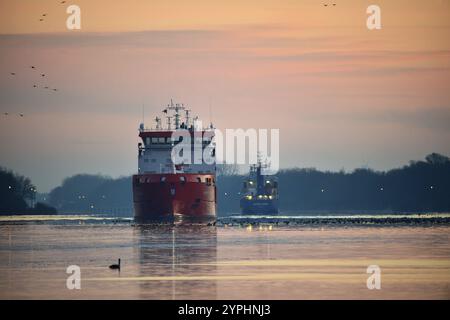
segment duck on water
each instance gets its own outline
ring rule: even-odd
[[[119,257],[118,262],[117,264],[113,264],[109,266],[110,269],[119,270],[120,272],[121,266],[121,260]]]

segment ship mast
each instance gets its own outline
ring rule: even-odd
[[[179,103],[174,104],[172,98],[171,101],[167,108],[164,111],[166,114],[168,110],[170,110],[174,111],[175,125],[175,129],[179,129],[180,127],[180,111],[185,110],[185,108],[183,104],[177,104]],[[169,128],[171,131],[170,120],[168,120]]]
[[[171,130],[171,121],[172,117],[170,116],[165,117],[167,118],[168,131],[169,130]]]
[[[190,114],[191,110],[187,109],[185,109],[185,124],[186,128],[189,128]]]
[[[162,126],[161,128],[161,118],[157,117],[155,118],[156,126],[156,130],[161,130]]]

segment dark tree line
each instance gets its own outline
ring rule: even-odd
[[[17,174],[0,167],[0,215],[32,214],[56,214],[56,210],[48,205],[39,202],[35,204],[36,187],[32,183],[30,179]]]
[[[278,173],[280,201],[280,210],[285,211],[328,211],[373,210],[399,212],[421,212],[426,211],[441,212],[450,211],[450,158],[437,154],[429,154],[424,161],[413,161],[402,168],[379,172],[368,169],[357,169],[349,173],[343,172],[324,172],[313,169],[293,169],[283,170]],[[239,191],[243,176],[221,176],[219,180],[219,206],[222,212],[239,212]]]
[[[59,210],[59,212],[68,214],[81,213],[125,215],[132,215],[133,206],[132,203],[131,177],[126,177],[115,179],[106,176],[96,175],[81,174],[67,178],[63,181],[62,185],[52,190],[48,196],[50,204]]]
[[[404,167],[387,171],[375,171],[368,169],[357,169],[351,172],[325,172],[314,169],[291,169],[283,170],[278,173],[280,200],[280,210],[286,212],[313,211],[350,211],[355,210],[405,212],[450,212],[450,158],[437,154],[431,154],[423,161],[413,161]],[[131,177],[113,179],[109,177],[94,175],[77,175],[64,180],[61,186],[53,189],[49,195],[49,203],[63,213],[102,213],[118,215],[133,215]],[[244,176],[233,173],[222,174],[217,177],[218,189],[218,208],[221,215],[239,212],[240,192]]]

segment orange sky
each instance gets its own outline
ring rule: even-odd
[[[136,129],[140,120],[141,104],[145,103],[149,121],[171,97],[190,105],[204,118],[208,118],[208,103],[212,101],[212,117],[218,128],[280,128],[282,166],[313,166],[323,169],[351,169],[366,165],[380,169],[395,167],[434,151],[449,154],[450,128],[450,0],[412,1],[335,1],[336,7],[323,7],[324,1],[273,0],[237,1],[69,1],[63,5],[58,1],[2,1],[0,5],[0,112],[26,113],[24,118],[0,117],[0,164],[29,176],[45,192],[70,174],[85,172],[109,174],[115,176],[129,174],[136,170]],[[382,9],[382,31],[369,31],[366,27],[366,6],[377,3]],[[66,8],[71,3],[81,7],[82,31],[65,30]],[[55,94],[33,88],[34,83],[59,87]],[[47,74],[45,81],[29,68],[31,64]],[[43,13],[48,14],[43,22],[38,21]]]
[[[449,0],[422,1],[418,0],[381,0],[375,1],[353,0],[328,1],[306,0],[232,0],[225,1],[207,0],[131,0],[127,1],[113,0],[88,0],[68,1],[61,5],[59,0],[1,0],[0,5],[0,28],[2,33],[65,32],[66,7],[71,4],[77,4],[83,11],[83,32],[123,32],[130,31],[179,29],[209,29],[229,26],[278,24],[305,28],[344,27],[342,26],[361,28],[365,26],[365,12],[368,5],[377,4],[382,8],[383,22],[386,27],[449,27]],[[40,23],[39,18],[42,13],[48,14],[45,23]],[[322,3],[337,3],[336,7],[324,8]]]

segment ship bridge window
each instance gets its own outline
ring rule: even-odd
[[[162,144],[166,142],[164,141],[166,141],[164,137],[160,137],[159,139],[158,137],[158,143],[162,143]]]
[[[183,138],[182,136],[179,136],[176,138],[169,137],[168,140],[169,143],[173,143],[175,144],[180,142],[184,139]]]
[[[201,183],[202,182],[201,177],[197,177],[197,182]]]
[[[186,178],[183,176],[181,176],[180,179],[181,183],[184,184],[186,183]]]
[[[150,137],[146,137],[145,142],[146,145],[149,145],[150,143]]]
[[[211,184],[212,180],[211,178],[206,178],[206,183],[207,185],[211,185],[212,183]]]

